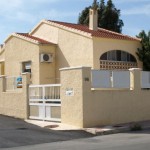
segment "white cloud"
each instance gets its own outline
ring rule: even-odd
[[[33,14],[23,11],[14,11],[12,14],[11,12],[3,14],[3,16],[2,16],[4,21],[9,22],[11,22],[13,25],[13,21],[14,23],[19,22],[22,21],[20,22],[25,22],[30,24],[31,22],[31,24],[35,22],[36,22],[36,20],[38,17],[38,15],[36,16]]]
[[[7,27],[7,26],[3,24],[0,24],[0,44],[3,44],[4,40],[8,37],[8,34],[9,36],[11,32],[9,31],[12,29],[8,28]]]
[[[1,5],[0,11],[6,11],[7,9],[7,11],[11,9],[11,10],[14,9],[21,7],[23,3],[22,2],[24,1],[20,0],[1,0],[0,3],[0,7]]]
[[[78,12],[67,12],[69,11],[65,12],[66,11],[61,12],[54,9],[49,10],[51,11],[43,11],[40,15],[41,17],[46,18],[53,19],[54,20],[58,19],[57,20],[61,18],[72,17],[79,15],[78,14]]]
[[[69,3],[74,2],[81,2],[81,0],[33,0],[30,2],[39,3],[58,3],[59,2],[64,3],[62,5],[67,2]],[[82,0],[82,2],[90,2],[92,5],[92,1],[94,0],[90,1],[92,0]]]
[[[141,32],[141,28],[137,27],[133,26],[135,27],[131,26],[128,25],[128,27],[124,27],[123,29],[123,33],[127,35],[129,35],[135,37],[137,35],[138,35],[139,32]]]
[[[113,0],[114,3],[120,3],[118,4],[125,3],[129,3],[127,4],[135,3],[139,3],[150,2],[150,0]]]
[[[72,11],[68,12],[70,11],[64,11],[62,12],[58,10],[54,9],[49,9],[51,10],[42,10],[37,14],[39,15],[35,15],[35,13],[34,12],[22,11],[15,11],[14,10],[13,15],[10,13],[5,13],[3,16],[4,19],[5,17],[5,20],[8,20],[12,22],[12,23],[14,22],[18,22],[20,21],[24,23],[30,24],[34,24],[43,19],[60,20],[67,20],[67,18],[69,18],[68,21],[71,18],[75,18],[78,14],[78,12]]]
[[[63,3],[62,5],[63,5],[65,4],[64,3],[73,1],[75,2],[80,1],[82,0],[70,0],[72,1],[68,0],[62,0],[64,1],[60,0],[33,0],[31,1],[29,0],[30,2],[30,3],[34,4],[32,3],[47,3],[51,4],[52,3],[56,3],[60,2]],[[84,0],[87,1],[91,1],[89,0]],[[29,1],[27,0],[26,2]],[[24,0],[24,1],[25,1],[25,0]]]
[[[145,15],[150,16],[150,3],[149,5],[145,5],[131,8],[130,9],[122,10],[122,15]]]
[[[62,0],[32,0],[32,3],[56,3]]]
[[[48,3],[52,4],[50,3],[57,3],[62,0],[0,0],[0,4],[1,8],[0,9],[0,13],[2,13],[7,12],[5,13],[11,12],[15,10],[15,11],[24,10],[28,10],[26,9],[31,8],[33,9],[35,5],[39,7],[40,9],[40,4],[44,4]]]
[[[24,22],[33,23],[36,21],[36,17],[32,14],[25,12],[17,12],[15,16],[14,15],[14,19],[20,21]]]

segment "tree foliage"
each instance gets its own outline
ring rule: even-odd
[[[120,33],[122,32],[123,22],[120,18],[120,10],[116,8],[115,7],[115,6],[112,1],[113,0],[108,0],[106,6],[104,0],[100,0],[99,4],[97,1],[98,0],[94,0],[93,4],[91,5],[93,6],[86,7],[79,15],[78,23],[80,24],[87,25],[89,24],[89,9],[94,7],[97,6],[98,10],[98,27],[104,28],[106,29]]]
[[[78,24],[87,25],[89,24],[89,15],[88,17],[89,13],[89,9],[92,7],[90,6],[88,7],[87,7],[83,10],[79,16],[78,23]]]
[[[139,60],[143,62],[143,70],[145,70],[150,71],[150,30],[147,34],[144,30],[142,31],[141,31],[137,37],[143,39],[141,40],[142,48],[138,48],[137,53],[137,54],[139,58]]]

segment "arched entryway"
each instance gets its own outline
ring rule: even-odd
[[[106,52],[100,56],[100,69],[104,69],[108,70],[106,69],[112,70],[116,69],[120,70],[124,70],[132,68],[137,68],[137,61],[135,57],[131,54],[127,52],[120,50],[114,50]]]

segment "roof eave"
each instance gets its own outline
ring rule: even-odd
[[[51,43],[46,43],[38,42],[39,45],[50,45],[57,46],[57,44]]]
[[[5,41],[4,43],[7,43],[11,37],[16,37],[30,42],[35,44],[39,44],[39,42],[35,40],[32,40],[28,38],[22,36],[16,33],[12,33]]]
[[[141,39],[130,37],[132,39],[130,39],[116,38],[106,37],[102,37],[94,35],[90,35],[93,37],[100,38],[112,39],[117,40],[121,40],[134,41],[141,42]]]
[[[55,27],[63,29],[67,31],[82,35],[90,38],[92,37],[91,34],[92,33],[89,33],[79,30],[68,27],[65,26],[54,22],[49,20],[44,20],[46,19],[42,20],[41,21],[29,34],[30,35],[32,35],[38,27],[44,23]]]
[[[27,41],[38,45],[55,45],[57,44],[49,43],[43,43],[36,40],[32,39],[28,37],[26,37],[22,35],[16,33],[12,33],[5,41],[4,43],[7,43],[11,37],[16,37]]]

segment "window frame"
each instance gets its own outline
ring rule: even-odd
[[[133,55],[125,51],[121,50],[111,50],[113,51],[108,51],[102,54],[100,58],[100,60],[114,61],[127,62],[136,62],[137,63],[136,57]]]
[[[22,62],[21,63],[21,72],[24,73],[32,73],[32,62],[30,61],[24,61]],[[30,69],[26,69],[26,64],[29,63],[30,65]]]

